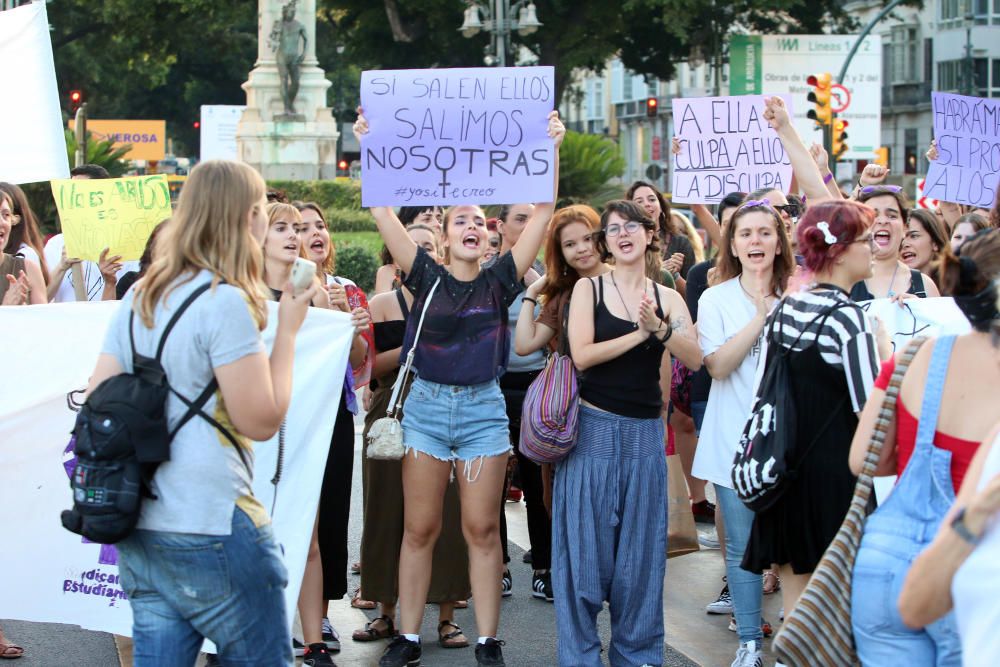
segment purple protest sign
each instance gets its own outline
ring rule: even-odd
[[[547,133],[547,115],[554,107],[554,71],[552,67],[448,69],[365,71],[361,80],[361,103],[371,131],[361,141],[362,187],[362,206],[485,204],[549,202],[553,199],[554,146]]]
[[[746,95],[726,97],[674,98],[672,102],[675,136],[680,140],[681,152],[673,158],[672,201],[679,203],[718,203],[728,193],[737,191],[744,192],[765,188],[787,191],[792,177],[792,167],[779,138],[763,117],[764,95]],[[783,96],[790,116],[792,112],[791,100]]]
[[[938,151],[938,158],[930,162],[924,189],[924,197],[989,209],[994,205],[1000,185],[1000,100],[981,98],[932,92],[933,131]]]

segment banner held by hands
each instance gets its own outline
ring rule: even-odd
[[[675,134],[680,144],[680,153],[674,156],[672,201],[679,203],[718,203],[727,194],[734,191],[749,192],[763,187],[786,191],[791,181],[792,167],[780,139],[764,118],[764,95],[745,95],[726,97],[677,98],[672,99]],[[791,102],[782,97],[791,115]]]
[[[95,180],[85,179],[54,180],[51,184],[53,195],[60,217],[67,256],[99,262],[101,252],[108,247],[108,256],[119,256],[126,261],[140,259],[152,230],[172,213],[169,188],[166,176],[160,175]]]
[[[443,205],[471,202],[481,204],[552,201],[553,191],[554,147],[547,131],[547,114],[554,109],[555,89],[553,67],[521,67],[415,70],[365,71],[361,80],[361,102],[370,130],[361,140],[362,206]]]

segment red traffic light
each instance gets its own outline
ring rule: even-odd
[[[74,90],[70,92],[70,100],[75,103],[79,102],[82,98],[82,93],[78,90]]]
[[[200,121],[194,121],[193,124],[193,128],[196,129],[200,129]]]
[[[646,115],[651,118],[656,117],[658,109],[658,99],[655,97],[648,97],[646,103]]]
[[[652,108],[656,108],[658,105],[658,100],[655,98],[648,98],[647,101],[647,106]]]
[[[341,159],[338,163],[338,169],[342,171],[347,171],[349,167],[349,163],[345,160]]]

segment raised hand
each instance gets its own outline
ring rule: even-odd
[[[559,117],[558,111],[553,110],[548,116],[548,136],[553,138],[555,147],[558,149],[561,145],[565,136],[566,129],[563,123]]]
[[[363,109],[359,106],[357,110],[358,117],[353,126],[353,133],[360,144],[363,136],[369,132],[369,127],[368,122],[363,113]]]
[[[763,117],[777,133],[790,126],[790,118],[784,100],[780,97],[776,96],[772,96],[764,99],[765,107]]]
[[[874,163],[870,163],[865,166],[858,182],[863,186],[871,186],[878,185],[885,181],[889,173],[889,169],[880,165]]]
[[[117,280],[117,273],[122,269],[121,256],[117,255],[108,258],[109,248],[105,248],[101,253],[99,257],[98,266],[100,272],[106,283],[115,283]]]

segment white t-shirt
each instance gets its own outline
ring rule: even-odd
[[[741,434],[752,407],[754,396],[754,377],[763,346],[763,333],[739,366],[725,379],[713,379],[692,470],[692,476],[731,489],[731,469]],[[714,353],[752,320],[756,312],[756,306],[742,288],[737,277],[706,290],[700,298],[697,328],[702,352],[705,358]]]
[[[104,281],[96,262],[83,261],[79,264],[83,273],[88,301],[101,301],[104,286]],[[45,244],[44,253],[50,272],[54,272],[60,261],[64,246],[64,239],[62,234],[56,234]],[[72,270],[68,270],[64,275],[58,289],[51,302],[72,302],[76,300],[72,276]],[[120,279],[123,274],[129,271],[140,271],[140,261],[133,260],[122,262],[122,267],[116,275]]]
[[[963,666],[968,667],[992,667],[1000,663],[1000,634],[996,631],[1000,620],[1000,605],[996,604],[1000,596],[1000,516],[995,515],[987,527],[980,542],[957,571],[952,581],[951,590],[959,633],[963,650]],[[977,490],[981,492],[989,482],[1000,473],[1000,434],[992,443]]]

